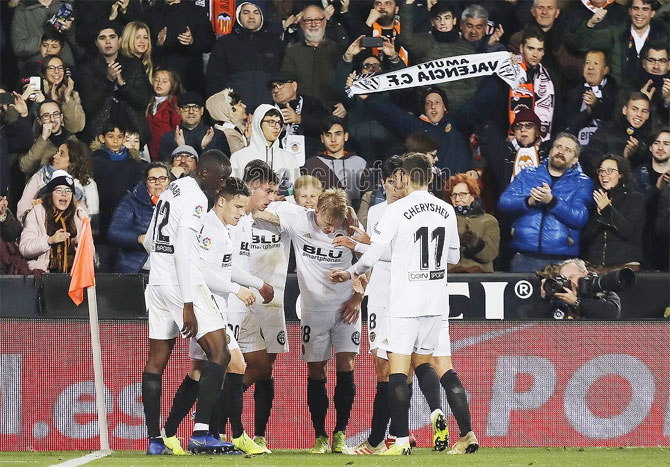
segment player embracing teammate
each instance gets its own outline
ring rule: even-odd
[[[389,366],[388,401],[392,424],[396,432],[396,442],[388,449],[378,449],[379,455],[406,455],[411,453],[408,425],[410,398],[407,376],[412,366],[427,371],[435,353],[439,355],[440,369],[444,371],[443,380],[450,382],[446,388],[448,399],[461,429],[461,438],[448,453],[455,454],[475,452],[479,448],[477,439],[469,426],[470,416],[462,384],[451,367],[448,328],[448,322],[447,263],[456,264],[459,259],[459,240],[455,215],[453,207],[427,192],[431,176],[431,163],[424,154],[411,153],[404,157],[401,170],[396,170],[393,175],[394,187],[406,187],[408,195],[388,205],[374,227],[370,245],[356,264],[344,271],[335,269],[329,275],[333,282],[340,283],[353,279],[354,290],[362,290],[365,274],[390,249],[390,281],[387,307],[381,320],[377,317],[377,339],[381,339],[378,348],[386,352]],[[440,389],[436,376],[426,378],[421,388],[427,399]],[[432,368],[427,374],[432,376],[436,371]],[[453,397],[459,393],[464,397]],[[436,428],[434,411],[433,424]],[[443,360],[449,354],[449,361]]]

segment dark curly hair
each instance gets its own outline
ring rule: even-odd
[[[83,186],[87,185],[93,177],[91,161],[91,154],[89,148],[83,143],[75,139],[70,139],[63,143],[68,148],[69,160],[69,166],[67,171],[70,175],[78,180],[81,184]]]
[[[627,158],[617,154],[607,154],[602,157],[597,167],[599,168],[602,163],[607,160],[614,160],[617,164],[620,176],[619,184],[618,184],[625,193],[633,189],[634,183],[630,163]],[[596,174],[596,178],[595,182],[600,185],[599,179]]]

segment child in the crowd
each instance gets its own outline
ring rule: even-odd
[[[319,179],[310,175],[303,175],[296,180],[294,187],[294,198],[297,204],[303,207],[308,208],[315,209],[316,207],[319,195],[323,192],[323,186]]]
[[[99,228],[99,237],[105,240],[112,215],[121,198],[132,189],[142,179],[144,164],[139,157],[139,153],[135,150],[129,150],[124,144],[126,136],[126,130],[116,123],[108,122],[103,127],[97,138],[100,147],[93,153],[92,162],[95,179],[98,185],[100,203]],[[104,271],[111,271],[115,260],[113,251],[107,251],[101,246],[98,250],[100,257],[100,268]]]
[[[167,132],[174,130],[181,120],[177,105],[177,98],[183,91],[180,78],[178,74],[172,70],[168,70],[159,69],[154,73],[153,84],[154,96],[148,106],[147,111],[147,118],[151,133],[152,138],[148,145],[150,155],[152,161],[158,159],[160,142],[162,135]]]

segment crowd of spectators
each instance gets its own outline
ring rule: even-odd
[[[580,258],[603,270],[627,266],[639,270],[668,270],[670,170],[670,0],[238,0],[228,35],[210,17],[218,2],[205,0],[13,0],[0,5],[0,97],[0,273],[24,273],[31,270],[66,272],[71,268],[81,216],[91,217],[99,270],[136,273],[150,268],[141,243],[158,197],[172,179],[190,174],[204,151],[219,150],[231,158],[232,174],[239,177],[248,161],[266,160],[280,176],[279,195],[309,207],[323,189],[344,188],[364,224],[370,207],[386,199],[384,163],[397,154],[416,150],[430,155],[435,167],[430,190],[456,207],[462,261],[449,269],[457,272],[534,271],[569,258]],[[511,89],[496,75],[365,95],[348,95],[344,90],[358,76],[397,70],[434,59],[506,51],[526,74],[518,89]],[[378,46],[364,47],[370,37],[380,38]]]

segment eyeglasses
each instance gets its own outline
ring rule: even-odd
[[[40,115],[40,118],[44,121],[46,121],[56,119],[60,117],[62,115],[60,111],[58,111],[51,113],[52,114],[47,113]]]
[[[599,168],[597,171],[598,175],[607,174],[607,175],[611,175],[615,172],[619,172],[619,170],[615,168]]]
[[[167,176],[162,176],[158,177],[148,177],[147,180],[148,183],[154,183],[159,182],[163,183],[169,180],[169,177]],[[175,159],[177,157],[176,155]]]
[[[274,82],[276,83],[271,83],[270,88],[272,90],[278,89],[283,87],[283,86],[287,84],[287,82]]]
[[[196,112],[200,110],[201,106],[193,104],[191,105],[180,106],[180,109],[186,112]]]
[[[64,66],[55,66],[49,65],[51,66],[47,66],[46,69],[47,70],[51,72],[57,71],[61,72],[64,71]]]
[[[367,70],[381,70],[381,65],[377,63],[366,63],[362,65],[362,69]]]
[[[186,159],[187,158],[196,159],[196,157],[191,154],[187,153],[181,153],[174,156],[173,159],[176,160]]]
[[[468,192],[454,192],[452,193],[451,194],[451,198],[454,199],[465,199],[471,194]]]
[[[303,18],[302,21],[303,23],[310,24],[319,24],[325,20],[325,18],[323,17],[321,18]]]
[[[269,126],[275,128],[281,127],[282,126],[282,122],[279,120],[261,120],[261,123],[265,123]]]
[[[58,187],[60,188],[55,188],[53,191],[59,194],[72,194],[72,189],[70,188],[66,188]]]
[[[665,65],[669,62],[669,59],[665,58],[656,59],[654,58],[648,58],[650,57],[644,59],[652,64],[656,64]]]
[[[513,127],[516,130],[526,129],[527,130],[533,129],[535,126],[535,124],[531,122],[520,122],[514,124]]]

